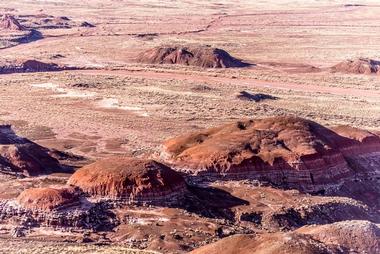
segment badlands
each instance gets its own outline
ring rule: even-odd
[[[266,253],[380,253],[380,25],[380,6],[377,0],[276,0],[203,1],[113,0],[13,0],[0,3],[0,253],[195,253],[199,254]]]

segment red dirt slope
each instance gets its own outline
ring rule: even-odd
[[[375,170],[380,163],[380,158],[374,154],[380,151],[380,138],[373,133],[349,127],[338,126],[335,131],[324,127],[314,122],[300,118],[292,117],[274,117],[263,119],[247,120],[180,136],[169,140],[164,143],[162,156],[170,163],[178,169],[196,174],[213,175],[227,175],[233,177],[252,177],[271,181],[278,184],[303,185],[316,185],[330,183],[335,183],[341,178],[352,175],[353,171],[364,167],[370,171]],[[367,165],[359,165],[354,169],[350,168],[346,160],[348,158],[354,158],[358,156],[368,156],[373,162]],[[365,163],[365,159],[358,162],[358,164]],[[350,165],[356,164],[351,162]]]
[[[15,134],[9,125],[0,125],[0,173],[11,174],[21,174],[27,176],[35,176],[60,170],[61,166],[57,160],[50,156],[49,150],[25,138],[20,137]]]
[[[62,208],[79,203],[79,194],[72,188],[55,189],[53,188],[31,188],[33,189],[28,189],[24,191],[18,196],[17,200],[21,206],[25,208],[35,210],[50,211],[56,209]]]
[[[168,46],[166,47],[158,47],[148,50],[144,52],[139,55],[137,60],[140,62],[150,64],[176,64],[196,66],[206,68],[221,68],[240,67],[244,67],[248,65],[239,60],[234,58],[224,50],[207,46],[191,46],[187,47],[179,46]]]
[[[126,200],[128,202],[143,202],[168,201],[173,201],[183,193],[186,189],[186,185],[184,180],[181,175],[168,167],[162,164],[152,160],[145,160],[119,156],[115,156],[101,160],[81,168],[72,175],[68,182],[69,185],[77,186],[87,193],[96,196]]]

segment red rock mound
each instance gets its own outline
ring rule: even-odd
[[[0,29],[7,30],[19,31],[23,31],[26,30],[25,27],[24,27],[19,23],[15,17],[8,14],[4,14],[6,15],[3,15],[0,21]]]
[[[91,195],[109,198],[120,199],[129,202],[151,202],[172,201],[181,196],[186,189],[186,185],[184,180],[181,175],[168,167],[162,164],[152,160],[144,160],[127,157],[118,156],[101,160],[86,166],[80,169],[73,174],[69,180],[68,184],[79,187],[85,192]]]
[[[35,60],[27,60],[21,63],[21,68],[26,72],[39,72],[50,71],[54,71],[59,69],[57,64],[51,63],[46,63]]]
[[[58,161],[49,155],[49,150],[34,143],[27,139],[17,136],[13,131],[9,125],[2,125],[0,128],[0,173],[11,174],[19,174],[27,176],[35,176],[52,172],[59,170],[61,167]]]
[[[370,59],[366,58],[357,58],[359,59],[352,60],[348,60],[340,63],[332,67],[331,70],[334,72],[352,73],[355,74],[380,74],[380,61]]]
[[[79,204],[79,193],[73,188],[65,188],[61,189],[49,188],[32,188],[24,191],[18,196],[17,200],[20,205],[26,209],[48,211],[66,208],[66,207]]]
[[[74,22],[71,21],[71,19],[65,16],[60,16],[56,17],[48,15],[44,17],[43,15],[39,17],[37,15],[33,21],[32,27],[40,29],[42,28],[45,29],[62,29],[71,28],[74,26]]]
[[[240,67],[244,67],[248,65],[239,60],[234,58],[224,50],[207,46],[190,46],[186,47],[178,46],[169,46],[165,47],[157,47],[146,51],[142,53],[137,57],[138,61],[142,63],[153,64],[177,64],[195,66],[206,68],[221,68]]]
[[[181,136],[169,140],[164,143],[162,155],[177,168],[194,174],[216,176],[227,175],[231,177],[244,178],[251,177],[257,179],[267,180],[274,183],[295,186],[316,186],[334,182],[364,168],[369,171],[378,170],[380,163],[378,152],[380,152],[380,137],[370,132],[349,127],[337,127],[335,131],[331,130],[311,121],[294,117],[273,117],[271,118],[242,121]],[[364,155],[368,160],[362,160]]]
[[[65,68],[53,63],[47,63],[35,60],[27,60],[23,61],[20,61],[16,63],[0,66],[0,74],[14,73],[35,72],[40,72],[57,71],[65,69]]]
[[[302,253],[306,254],[329,253],[378,253],[380,250],[380,231],[377,225],[366,221],[347,221],[321,226],[304,227],[293,232],[283,233],[269,233],[256,236],[252,235],[236,235],[225,238],[219,241],[202,247],[191,252],[191,254],[249,254],[253,253],[260,254],[283,254]]]

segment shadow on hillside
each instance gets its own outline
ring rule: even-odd
[[[230,209],[236,206],[247,205],[250,203],[248,201],[238,198],[232,195],[228,192],[218,188],[208,187],[188,186],[190,193],[186,195],[182,208],[190,212],[198,214],[205,217],[212,218],[221,218],[231,220],[235,220],[235,213]]]
[[[69,159],[69,157],[76,160],[81,159],[80,157],[62,152],[46,148],[26,138],[18,136],[12,129],[11,125],[0,125],[0,146],[4,146],[5,150],[3,152],[3,156],[0,152],[0,164],[4,170],[1,172],[11,174],[22,175],[27,171],[29,176],[35,176],[43,174],[58,173],[70,173],[74,172],[74,168],[64,164],[60,164],[59,159],[62,158]],[[14,150],[13,158],[9,158],[8,152]],[[13,148],[8,148],[12,150],[7,151],[8,146],[13,146],[16,150]]]
[[[28,34],[20,38],[15,39],[12,41],[19,43],[24,44],[40,40],[44,38],[41,32],[40,32],[36,30],[32,29]]]

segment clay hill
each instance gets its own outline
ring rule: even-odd
[[[344,61],[330,68],[334,72],[350,73],[357,74],[380,74],[380,61],[375,60],[366,58],[359,58],[357,59]]]
[[[14,16],[8,14],[4,14],[1,18],[0,23],[0,29],[3,30],[19,31],[23,31],[27,29],[26,28],[22,26]]]
[[[95,230],[100,227],[104,229],[110,227],[115,227],[109,223],[112,218],[108,213],[108,206],[102,203],[92,203],[84,199],[80,190],[68,187],[52,188],[48,186],[43,188],[32,188],[25,190],[15,200],[0,200],[0,222],[8,224],[17,225],[14,229],[12,235],[16,237],[24,236],[32,227],[53,227],[65,230],[68,228],[82,229],[86,228]]]
[[[117,156],[104,159],[83,167],[75,172],[69,179],[68,184],[74,186],[78,187],[88,194],[94,196],[121,200],[133,203],[148,202],[152,203],[159,202],[173,202],[180,198],[186,190],[186,184],[181,175],[168,167],[162,164],[152,160],[137,159],[128,157]]]
[[[185,65],[196,66],[204,68],[221,68],[244,67],[249,65],[233,57],[228,53],[222,49],[214,48],[207,46],[163,46],[150,49],[138,55],[137,60],[142,63],[151,64],[178,64]]]
[[[275,184],[287,187],[295,187],[310,191],[317,190],[325,184],[337,184],[341,179],[358,174],[373,174],[379,169],[380,159],[377,154],[380,150],[380,137],[373,133],[355,128],[343,126],[330,129],[311,121],[295,117],[274,117],[270,118],[241,121],[177,137],[164,142],[162,156],[177,169],[197,175],[243,179],[249,178],[268,181]]]
[[[25,138],[17,136],[9,125],[0,125],[0,173],[14,175],[35,176],[61,170],[61,167],[58,161],[51,156],[49,150]]]
[[[301,253],[305,254],[330,253],[379,253],[380,249],[380,229],[376,224],[365,221],[346,221],[320,226],[306,226],[292,232],[282,233],[269,233],[255,236],[253,235],[236,235],[225,238],[215,243],[210,244],[190,252],[192,254],[248,254],[254,253],[261,254],[269,254],[274,253],[282,254]]]
[[[21,206],[27,209],[36,210],[49,211],[66,207],[71,205],[75,205],[79,203],[79,193],[73,188],[64,188],[60,189],[50,188],[32,188],[24,191],[18,196],[17,201]]]

